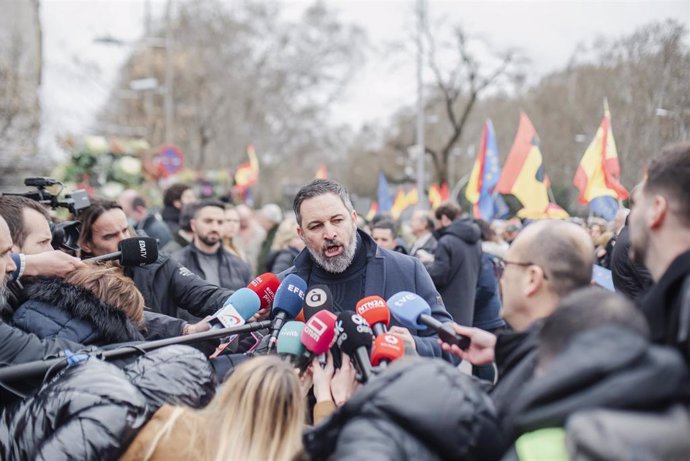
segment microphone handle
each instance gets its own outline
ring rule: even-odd
[[[276,344],[279,333],[285,322],[287,315],[285,311],[280,310],[276,315],[273,320],[271,324],[271,334],[269,339],[267,353],[270,353]]]
[[[366,347],[362,346],[355,349],[354,358],[358,365],[360,369],[359,371],[361,375],[363,384],[367,382],[370,378],[372,374],[371,363],[368,351]]]
[[[221,338],[233,334],[247,333],[269,327],[272,322],[266,320],[250,323],[240,326],[214,330],[188,335],[147,342],[141,342],[101,352],[96,356],[106,360],[120,359],[135,354],[143,354],[152,350],[171,345],[185,345],[208,340]],[[0,382],[12,382],[20,379],[24,380],[42,376],[51,368],[56,371],[64,368],[67,364],[67,357],[35,361],[7,367],[0,368]],[[79,350],[74,354],[80,354]],[[88,354],[88,350],[82,353]]]
[[[379,337],[378,336],[387,332],[387,329],[385,324],[381,322],[376,322],[372,327],[373,332],[375,337]]]
[[[442,341],[452,345],[456,345],[462,349],[467,349],[470,344],[470,339],[463,335],[457,334],[453,329],[450,324],[443,324],[436,319],[429,315],[421,314],[418,319],[419,322],[433,329],[438,333],[439,337]]]
[[[99,256],[89,258],[82,260],[85,262],[95,262],[110,261],[115,260],[121,257],[122,253],[121,251],[117,251],[117,252],[107,254]]]

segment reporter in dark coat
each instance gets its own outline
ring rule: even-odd
[[[418,358],[398,360],[379,376],[373,378],[324,422],[305,434],[305,448],[312,459],[362,460],[371,459],[396,461],[489,460],[500,458],[500,450],[498,423],[491,400],[480,388],[477,382],[444,361]]]

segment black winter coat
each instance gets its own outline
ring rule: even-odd
[[[446,308],[456,322],[462,325],[469,326],[473,324],[474,307],[476,291],[481,265],[481,258],[480,229],[473,221],[465,219],[457,219],[439,232],[438,244],[434,254],[434,262],[426,266],[429,273],[437,289],[441,295]]]
[[[25,292],[27,299],[17,310],[13,317],[13,324],[26,332],[33,333],[40,338],[59,337],[85,345],[100,345],[133,341],[143,341],[144,337],[122,311],[102,301],[89,291],[56,278],[41,278],[27,285]]]
[[[577,335],[563,352],[559,355],[543,370],[543,374],[531,381],[516,397],[507,417],[507,425],[515,438],[524,433],[547,427],[563,427],[569,416],[579,411],[596,408],[601,408],[650,411],[663,411],[671,405],[681,402],[687,402],[690,396],[690,376],[681,356],[673,349],[654,346],[638,334],[622,328],[607,325]]]
[[[501,455],[497,451],[498,423],[490,400],[474,379],[441,360],[433,359],[410,358],[397,361],[379,376],[373,378],[344,405],[321,424],[305,434],[305,447],[312,459],[325,460],[332,456],[338,460],[360,460],[369,459],[398,461],[475,460],[489,461]]]
[[[690,365],[690,339],[686,336],[683,340],[681,331],[687,332],[690,327],[690,318],[685,317],[681,314],[684,294],[683,289],[684,282],[690,275],[690,250],[675,258],[659,281],[655,284],[639,302],[650,326],[651,338],[653,342],[666,344],[678,348],[685,358],[686,362]]]
[[[160,255],[155,263],[143,266],[125,268],[125,274],[132,278],[144,298],[147,307],[154,312],[161,313],[173,317],[177,317],[177,306],[199,317],[203,317],[214,314],[234,291],[218,287],[206,282],[191,271],[165,255]]]
[[[185,405],[198,408],[207,404],[213,396],[215,385],[215,376],[209,363],[200,352],[185,346],[172,346],[150,352],[121,370],[114,365],[92,359],[66,369],[51,380],[33,397],[22,402],[12,411],[5,410],[0,421],[0,456],[3,460],[50,459],[108,460],[118,459],[148,419],[162,404]]]
[[[145,398],[116,366],[90,359],[87,363],[68,368],[42,388],[35,397],[25,400],[13,413],[4,412],[0,427],[0,452],[3,460],[48,460],[67,459],[94,460],[116,460],[143,426],[152,412]]]

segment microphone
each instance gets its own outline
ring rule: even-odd
[[[357,370],[361,377],[361,382],[366,383],[372,375],[371,363],[369,357],[369,351],[372,345],[373,337],[372,331],[367,322],[364,318],[352,311],[343,311],[338,315],[336,325],[337,338],[336,342],[340,349],[354,359]]]
[[[249,288],[240,288],[227,298],[222,308],[217,311],[209,320],[212,329],[228,328],[245,324],[246,321],[258,312],[261,302],[258,295]]]
[[[456,333],[449,324],[443,324],[431,316],[431,310],[429,304],[422,298],[416,294],[407,291],[403,291],[393,295],[388,299],[388,303],[394,316],[399,320],[402,325],[409,329],[424,330],[428,327],[436,331],[443,342],[456,345],[462,349],[468,349],[471,340],[467,337]]]
[[[261,302],[259,310],[268,308],[272,306],[276,292],[280,284],[279,280],[275,274],[268,272],[258,276],[248,284],[247,288],[251,290],[257,294]]]
[[[390,310],[385,300],[379,296],[369,296],[360,300],[356,306],[356,313],[364,318],[372,328],[375,336],[377,337],[382,334],[387,332],[387,328],[390,322]]]
[[[279,355],[289,358],[291,363],[298,366],[301,369],[304,365],[308,365],[305,348],[301,341],[301,336],[305,326],[304,322],[296,321],[289,321],[285,323],[278,336],[276,350]]]
[[[385,333],[377,336],[372,347],[371,360],[372,366],[386,366],[391,362],[404,356],[405,352],[403,341],[393,334]]]
[[[276,292],[272,308],[273,318],[268,346],[269,353],[275,345],[277,340],[278,334],[285,321],[294,318],[298,313],[302,305],[307,287],[306,282],[298,276],[294,274],[288,274],[278,288]]]
[[[118,260],[120,265],[124,267],[128,267],[141,266],[153,263],[158,259],[158,248],[156,239],[148,237],[134,237],[121,240],[118,244],[118,251],[116,252],[85,259],[84,261],[93,262],[97,262]]]
[[[303,311],[305,321],[310,319],[314,314],[322,310],[333,312],[334,308],[332,292],[328,286],[323,284],[317,284],[310,287],[305,296]]]
[[[326,354],[332,345],[335,335],[336,316],[331,312],[326,310],[322,310],[313,315],[306,323],[301,336],[302,343],[309,352],[314,356],[318,356],[321,366],[325,368],[326,362]]]

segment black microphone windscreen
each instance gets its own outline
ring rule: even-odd
[[[370,349],[373,341],[373,333],[368,323],[364,318],[352,311],[344,311],[338,315],[336,323],[337,345],[344,352],[349,355],[353,355],[356,350],[362,346]]]
[[[148,237],[135,237],[121,240],[118,245],[119,252],[121,250],[120,263],[124,267],[140,266],[153,263],[158,259],[158,248],[156,239]]]
[[[317,284],[310,287],[305,296],[303,310],[305,321],[309,320],[314,314],[322,310],[326,310],[330,312],[334,310],[333,296],[328,286],[323,284]]]

